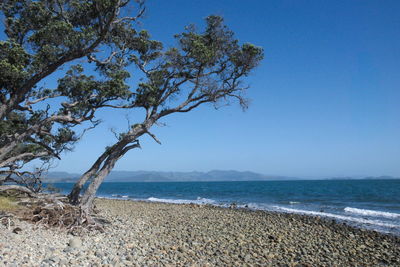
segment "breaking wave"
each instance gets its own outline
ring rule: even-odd
[[[394,218],[400,218],[400,214],[396,213],[387,212],[371,210],[361,209],[349,207],[346,207],[344,210],[345,212],[360,215],[377,217]]]
[[[377,220],[371,220],[362,218],[358,218],[349,216],[346,216],[330,213],[313,211],[296,209],[282,207],[278,206],[273,206],[278,210],[285,211],[285,212],[301,214],[317,216],[331,218],[343,221],[347,221],[357,223],[369,225],[373,225],[382,227],[395,228],[400,229],[400,225],[393,224],[389,223],[387,223]]]
[[[152,197],[150,197],[146,199],[146,201],[153,202],[171,203],[174,204],[210,204],[215,205],[216,203],[216,201],[211,199],[204,198],[198,197],[198,198],[194,200],[184,199],[167,199]]]

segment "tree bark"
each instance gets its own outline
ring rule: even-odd
[[[139,146],[139,144],[127,145],[130,143],[125,140],[123,140],[116,144],[118,145],[113,147],[113,152],[109,154],[103,165],[100,170],[99,170],[86,190],[83,195],[80,204],[82,211],[86,214],[90,214],[93,205],[92,205],[97,191],[100,186],[104,180],[109,174],[114,167],[117,161],[127,152],[131,149]],[[136,137],[133,139],[136,140]]]
[[[6,157],[8,153],[12,151],[18,144],[16,141],[13,141],[11,142],[5,146],[0,148],[0,162]]]
[[[101,184],[114,167],[117,161],[126,153],[131,149],[140,147],[138,140],[139,137],[148,132],[148,130],[154,122],[154,121],[150,119],[145,121],[145,123],[138,125],[132,128],[127,135],[126,135],[114,145],[106,150],[96,161],[92,166],[79,180],[74,186],[69,196],[70,204],[79,205],[84,215],[89,215],[91,211],[93,202],[97,191]],[[90,178],[93,178],[83,195],[81,200],[79,203],[79,195],[84,185]]]
[[[99,169],[101,165],[108,156],[110,153],[110,149],[106,151],[96,160],[96,161],[89,170],[84,173],[79,180],[75,184],[71,192],[68,197],[71,204],[76,205],[79,203],[79,196],[81,191],[83,187],[90,178],[94,176]]]
[[[116,158],[112,158],[107,160],[104,165],[89,185],[82,197],[80,205],[81,209],[83,210],[85,214],[90,214],[92,207],[93,201],[95,197],[97,191],[100,186],[104,180],[106,178],[113,168],[115,164],[120,157]]]

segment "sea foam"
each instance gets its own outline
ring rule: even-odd
[[[210,199],[199,197],[195,200],[183,199],[167,199],[152,197],[150,197],[146,199],[146,201],[153,202],[171,203],[174,204],[216,204],[216,201]]]
[[[345,212],[359,215],[370,216],[378,217],[393,218],[400,218],[400,214],[396,213],[387,212],[371,210],[354,208],[350,207],[346,207],[344,210]]]
[[[340,215],[331,213],[313,211],[307,210],[295,209],[277,206],[273,206],[278,210],[285,211],[285,212],[301,214],[309,215],[318,216],[336,219],[339,220],[353,222],[362,224],[373,225],[383,227],[395,228],[400,229],[400,225],[393,224],[389,223],[387,223],[377,220],[372,220],[347,216]]]

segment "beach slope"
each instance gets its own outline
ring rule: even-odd
[[[295,266],[400,266],[400,238],[371,231],[357,229],[315,217],[238,209],[231,209],[208,206],[137,202],[117,200],[97,199],[96,204],[100,217],[107,221],[104,233],[94,232],[85,233],[80,236],[72,236],[63,230],[47,229],[23,222],[16,221],[14,226],[10,226],[0,225],[0,265],[11,266],[247,266],[274,266],[278,265]],[[20,232],[12,233],[16,227],[22,228]]]

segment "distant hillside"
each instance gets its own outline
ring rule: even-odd
[[[80,174],[64,172],[48,172],[46,176],[43,179],[44,182],[74,182],[78,180],[80,176]]]
[[[253,172],[247,171],[219,170],[214,170],[207,172],[199,172],[195,171],[191,172],[172,172],[150,171],[114,171],[106,178],[105,182],[173,182],[178,181],[182,182],[187,181],[254,181],[277,180],[299,180],[299,178],[280,176],[265,175]],[[44,182],[68,182],[72,183],[77,181],[81,174],[64,172],[49,172],[47,176],[44,178]],[[383,176],[377,177],[336,177],[325,179],[323,180],[359,180],[382,179],[400,179],[399,177]]]
[[[400,179],[400,177],[386,176],[370,176],[366,177],[338,177],[328,178],[328,180],[391,180]]]
[[[252,181],[275,180],[283,180],[294,179],[294,178],[278,176],[269,176],[253,172],[247,171],[242,172],[238,171],[232,171],[215,170],[207,172],[168,172],[146,171],[114,171],[106,178],[105,182],[162,182],[185,181]],[[49,172],[44,181],[47,182],[75,182],[80,176],[79,174],[75,174],[64,172]]]

